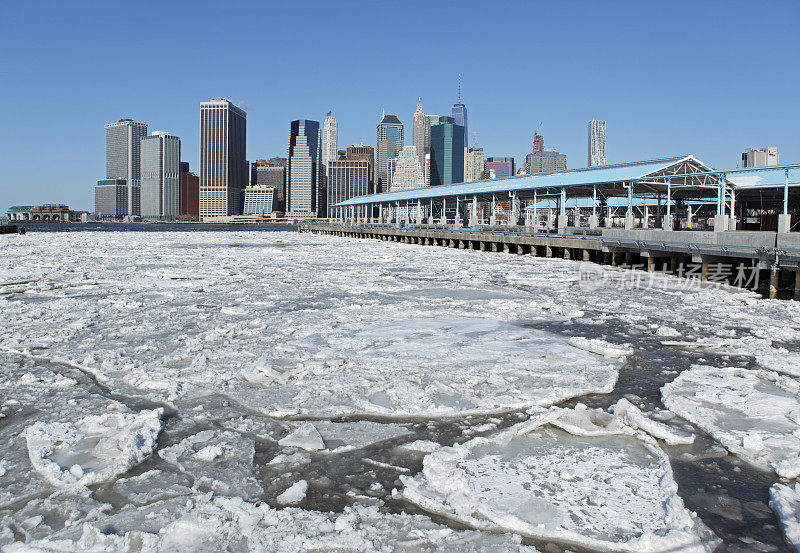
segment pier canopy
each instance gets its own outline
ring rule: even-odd
[[[665,194],[669,187],[672,198],[712,198],[717,197],[721,176],[692,155],[686,155],[645,161],[557,171],[493,179],[360,196],[336,204],[331,207],[344,207],[426,200],[453,197],[485,197],[495,195],[513,195],[519,199],[544,198],[548,196],[603,198],[619,196],[629,196],[635,189],[635,194]]]

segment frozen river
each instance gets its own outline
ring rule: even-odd
[[[567,551],[792,551],[800,538],[800,349],[800,306],[729,287],[698,286],[666,275],[632,281],[624,269],[593,266],[604,277],[586,284],[578,262],[275,231],[37,232],[0,239],[0,544],[8,551],[537,551],[551,553]]]

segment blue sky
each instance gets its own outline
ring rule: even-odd
[[[5,2],[0,20],[0,153],[0,210],[14,204],[65,202],[75,209],[91,209],[94,183],[105,176],[103,124],[128,116],[182,137],[182,157],[195,169],[198,156],[199,102],[222,95],[243,106],[248,113],[247,150],[249,160],[285,154],[289,120],[300,118],[322,120],[329,109],[339,120],[339,146],[362,141],[373,145],[381,110],[396,114],[406,126],[407,144],[417,96],[421,96],[427,113],[448,113],[457,96],[457,73],[462,72],[462,97],[469,110],[469,124],[488,156],[514,155],[520,164],[540,123],[546,146],[567,154],[568,168],[586,166],[587,123],[591,118],[607,119],[609,163],[691,153],[716,167],[734,167],[746,146],[778,145],[781,162],[800,162],[800,1],[560,2],[384,2],[379,0],[358,2]]]

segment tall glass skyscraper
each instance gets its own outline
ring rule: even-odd
[[[354,197],[369,194],[370,161],[364,160],[335,160],[330,162],[327,167],[327,199],[328,209],[337,203],[345,201]]]
[[[325,197],[323,188],[322,145],[319,122],[310,120],[296,120],[291,122],[288,146],[286,175],[287,183],[286,190],[287,212],[295,216],[308,217],[325,216]]]
[[[439,123],[432,126],[431,131],[430,186],[460,183],[464,181],[465,127],[454,123],[452,118],[441,117]]]
[[[606,121],[593,120],[589,122],[588,151],[588,165],[589,167],[606,165]]]
[[[124,179],[127,190],[126,195],[127,205],[125,215],[140,215],[140,155],[141,139],[147,136],[147,124],[133,121],[132,119],[122,119],[117,122],[105,125],[106,137],[106,179]]]
[[[323,124],[323,130],[322,161],[326,166],[331,161],[337,160],[338,136],[338,124],[336,118],[329,112],[328,112]]]
[[[242,215],[243,206],[243,191],[248,183],[248,163],[246,159],[246,112],[224,98],[217,98],[208,102],[200,102],[200,198],[200,219],[218,216]]]
[[[404,142],[403,126],[399,119],[394,115],[385,115],[380,123],[377,127],[377,174],[376,193],[387,191],[388,177],[388,162],[389,158],[397,156],[398,152],[402,149]]]
[[[464,129],[464,134],[465,138],[463,147],[468,148],[468,125],[467,108],[461,101],[461,76],[459,72],[458,98],[458,102],[452,106],[452,116],[456,124],[462,126]]]
[[[180,138],[162,132],[153,132],[150,136],[143,138],[141,142],[141,217],[153,220],[162,219],[175,219],[179,216],[180,166]]]

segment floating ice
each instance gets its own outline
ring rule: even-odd
[[[770,505],[773,509],[781,522],[785,536],[790,543],[800,552],[800,483],[795,483],[794,487],[782,484],[776,484],[771,487],[770,492]]]
[[[35,423],[26,429],[28,455],[33,466],[40,473],[54,486],[61,487],[87,486],[108,481],[139,463],[151,454],[162,426],[161,417],[162,409],[142,411],[138,413],[115,413],[87,416],[75,423]]]
[[[570,345],[596,354],[611,358],[624,358],[633,353],[633,349],[628,346],[615,345],[600,339],[592,339],[581,337],[572,337],[568,340]]]
[[[294,483],[276,498],[278,503],[281,505],[296,505],[305,499],[308,487],[308,483],[304,480],[299,481]]]
[[[677,492],[668,458],[649,435],[628,425],[624,413],[631,411],[618,404],[617,416],[579,406],[574,410],[553,408],[492,437],[474,439],[459,446],[442,448],[424,458],[423,473],[413,477],[401,477],[404,487],[399,495],[428,511],[448,517],[477,529],[512,532],[532,538],[558,542],[568,547],[586,547],[594,550],[636,553],[674,551],[705,553],[712,551],[719,542],[696,516],[685,508]]]
[[[308,422],[304,422],[286,436],[278,441],[279,445],[286,447],[292,447],[312,451],[325,449],[325,444],[322,437],[312,423]]]
[[[800,384],[792,378],[765,371],[720,367],[694,366],[663,387],[662,392],[664,404],[672,411],[706,431],[731,452],[761,469],[772,469],[783,478],[796,478],[800,473]]]
[[[45,539],[24,543],[18,542],[6,547],[6,553],[52,553],[59,551],[106,553],[152,553],[169,551],[192,552],[243,551],[268,551],[272,553],[309,553],[321,551],[348,551],[364,553],[507,553],[537,553],[533,547],[521,545],[519,536],[486,534],[468,530],[455,530],[435,523],[426,517],[418,515],[380,513],[377,507],[356,506],[348,507],[341,513],[326,513],[290,508],[275,510],[264,504],[255,505],[236,498],[203,498],[197,499],[186,513],[157,531],[128,531],[123,534],[104,532],[96,525],[84,524],[81,535],[75,539]]]

